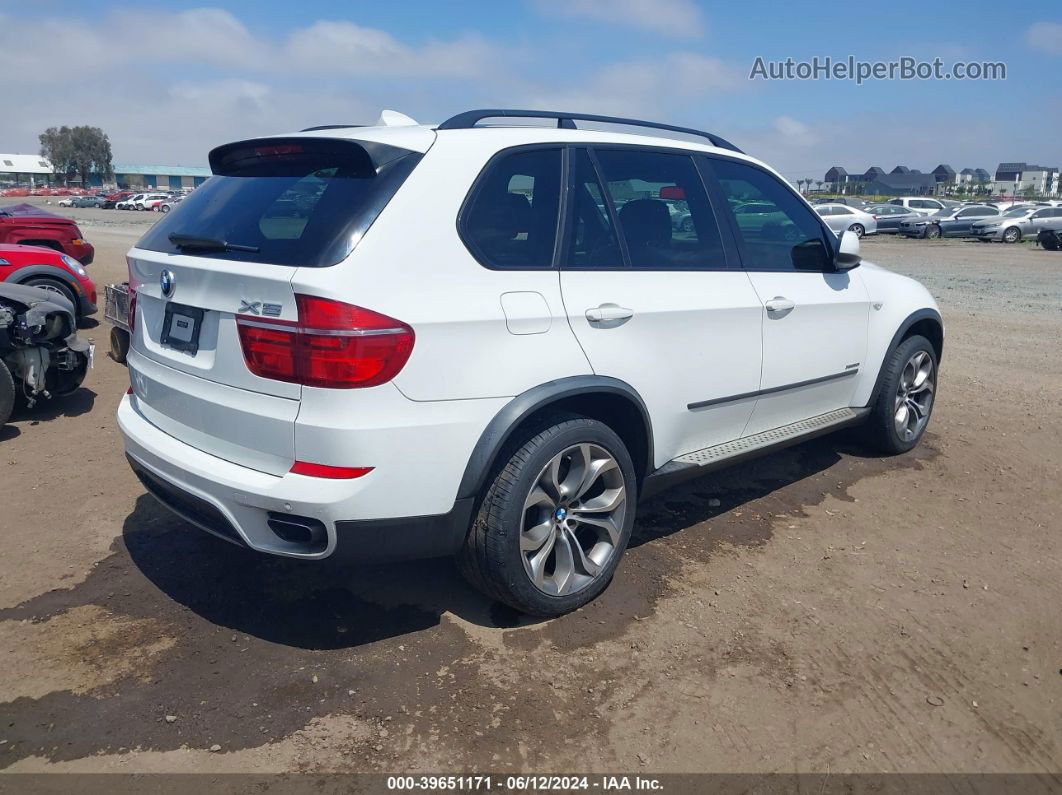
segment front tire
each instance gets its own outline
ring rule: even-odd
[[[929,226],[928,226],[925,233],[925,237],[928,239],[939,239],[942,234],[940,227],[934,224]]]
[[[867,421],[866,432],[868,442],[879,452],[890,455],[908,452],[918,444],[928,425],[935,399],[938,368],[936,352],[927,338],[915,334],[903,341],[887,358],[883,366],[880,390]]]
[[[1016,227],[1009,227],[1004,232],[1002,238],[1004,243],[1018,243],[1021,239],[1021,231]]]
[[[589,603],[607,587],[628,544],[634,520],[637,484],[634,466],[622,439],[605,424],[589,418],[566,415],[549,418],[511,456],[489,486],[457,561],[466,579],[485,594],[526,614],[555,617]]]
[[[70,302],[74,310],[75,316],[80,316],[80,311],[78,299],[73,290],[66,285],[56,280],[44,277],[27,279],[23,284],[27,286],[35,287],[49,291],[60,295]]]

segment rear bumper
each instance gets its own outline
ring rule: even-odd
[[[151,424],[136,407],[136,398],[126,395],[119,406],[117,420],[130,464],[148,491],[166,507],[195,526],[233,542],[261,552],[304,559],[334,558],[348,562],[412,559],[449,555],[459,548],[469,525],[473,499],[450,500],[449,510],[441,514],[408,517],[362,518],[367,502],[379,503],[382,489],[398,513],[403,505],[402,492],[389,483],[385,473],[375,471],[354,480],[331,480],[290,474],[274,475],[235,464],[185,444]],[[324,526],[322,543],[296,542],[284,539],[270,527],[270,521],[289,517],[308,518]]]

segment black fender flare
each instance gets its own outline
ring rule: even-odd
[[[26,279],[38,276],[46,277],[63,282],[71,288],[78,301],[78,314],[82,314],[88,309],[86,297],[81,286],[74,277],[57,267],[50,265],[28,265],[20,268],[11,273],[6,281],[13,284],[22,284]]]
[[[938,366],[943,357],[944,327],[940,313],[936,310],[931,308],[924,308],[909,314],[899,326],[893,336],[879,366],[877,378],[867,406],[872,406],[876,403],[882,384],[884,363],[892,352],[898,347],[901,341],[910,329],[916,324],[925,320],[934,321],[941,328],[941,337],[939,349],[937,353]]]
[[[487,425],[476,444],[468,461],[458,490],[457,499],[476,497],[480,494],[487,478],[500,453],[519,424],[536,412],[562,400],[576,396],[597,394],[622,396],[635,405],[645,426],[648,459],[645,463],[645,472],[651,472],[653,468],[653,443],[652,426],[648,410],[638,392],[630,385],[620,379],[596,375],[581,375],[558,379],[534,387],[515,397],[500,410]]]

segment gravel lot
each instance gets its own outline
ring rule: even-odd
[[[0,564],[0,767],[9,771],[616,771],[926,771],[1059,772],[1062,760],[1062,255],[1029,246],[885,239],[864,242],[865,258],[921,279],[939,298],[948,328],[939,399],[926,443],[910,455],[888,460],[863,457],[850,435],[834,435],[687,485],[646,504],[616,582],[597,603],[557,620],[529,623],[470,591],[447,560],[346,571],[247,554],[184,526],[146,497],[124,462],[113,414],[127,383],[126,370],[103,355],[79,394],[23,412],[0,431],[0,527],[6,547]],[[98,255],[90,270],[100,287],[124,277],[124,252],[157,216],[119,211],[59,210],[77,217]],[[105,348],[109,329],[102,321],[82,332]]]

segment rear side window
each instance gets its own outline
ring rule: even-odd
[[[821,271],[829,269],[833,252],[826,248],[823,227],[813,211],[803,203],[791,189],[774,176],[754,166],[730,160],[711,158],[709,164],[715,173],[732,215],[743,249],[744,266],[750,270],[781,271]]]
[[[718,225],[699,174],[690,156],[639,149],[626,150],[602,148],[595,150],[607,190],[632,268],[653,270],[726,268],[726,263]]]
[[[481,263],[491,268],[552,268],[556,238],[561,182],[561,150],[557,148],[514,151],[503,155],[493,161],[479,182],[469,205],[463,213],[461,232],[465,243]]]
[[[214,175],[178,204],[147,232],[137,246],[149,250],[280,265],[317,267],[333,265],[345,258],[420,160],[420,154],[396,147],[337,139],[288,138],[242,142],[217,148],[209,156]],[[186,242],[180,246],[171,241],[171,235]],[[225,244],[240,247],[229,250]]]

